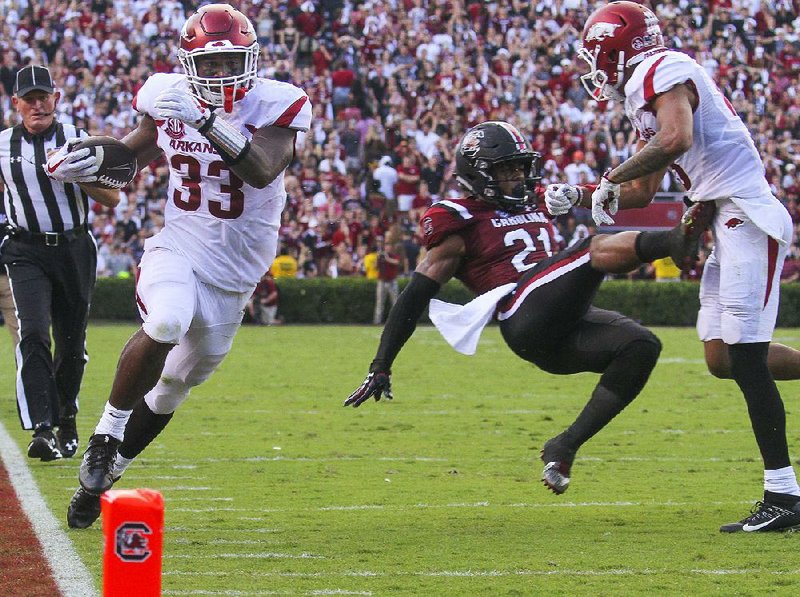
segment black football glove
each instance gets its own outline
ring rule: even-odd
[[[343,405],[357,407],[372,396],[378,401],[384,396],[389,400],[393,399],[391,387],[391,375],[389,372],[377,371],[369,373],[364,381],[348,398]]]

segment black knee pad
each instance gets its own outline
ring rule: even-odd
[[[601,377],[600,384],[615,394],[628,405],[642,390],[656,364],[662,349],[661,341],[651,332],[644,328],[638,326],[637,334],[622,346]]]

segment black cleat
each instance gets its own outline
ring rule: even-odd
[[[27,454],[31,458],[37,458],[44,462],[55,460],[62,458],[62,454],[59,449],[57,440],[55,435],[51,429],[37,430],[28,446]]]
[[[542,475],[542,480],[545,486],[557,494],[563,494],[568,488],[570,481],[570,474],[571,468],[575,455],[575,450],[566,446],[560,436],[547,440],[541,452],[541,458],[545,465]]]
[[[79,445],[79,441],[75,418],[74,416],[62,418],[57,432],[61,454],[65,458],[71,458],[76,454]]]
[[[794,529],[800,529],[800,497],[792,495],[776,493],[765,491],[763,502],[759,501],[752,507],[750,515],[738,522],[722,525],[719,531],[728,533],[737,532],[757,532],[784,531]]]
[[[79,480],[82,487],[89,493],[98,495],[111,488],[114,481],[112,474],[118,448],[121,442],[110,435],[102,434],[96,434],[91,436],[80,467]]]
[[[684,272],[688,271],[698,259],[698,253],[699,243],[705,231],[711,226],[716,210],[716,205],[714,201],[705,201],[692,204],[683,215],[680,224],[673,229],[673,236],[670,246],[670,256],[676,265]]]
[[[67,521],[70,528],[82,529],[90,527],[97,519],[101,514],[100,496],[87,492],[84,488],[79,487],[73,496],[70,502],[67,513]]]

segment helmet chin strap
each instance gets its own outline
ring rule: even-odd
[[[526,183],[523,181],[517,183],[513,188],[510,195],[506,197],[512,200],[524,199],[526,196],[528,191]]]
[[[524,182],[518,182],[511,190],[511,194],[506,194],[501,192],[501,196],[506,203],[504,207],[508,208],[517,207],[527,199],[529,192],[528,185]]]
[[[234,86],[227,86],[223,87],[223,106],[225,113],[232,113],[234,102],[243,99],[247,90],[241,87],[236,87],[234,92]]]

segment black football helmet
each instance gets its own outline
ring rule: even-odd
[[[523,135],[511,124],[500,121],[489,121],[477,125],[466,133],[457,147],[455,172],[457,182],[471,195],[495,204],[506,210],[517,208],[533,202],[533,189],[541,178],[540,171],[541,155],[533,150]],[[509,195],[502,192],[495,174],[495,165],[519,159],[524,165],[526,174],[524,183],[518,184]]]

